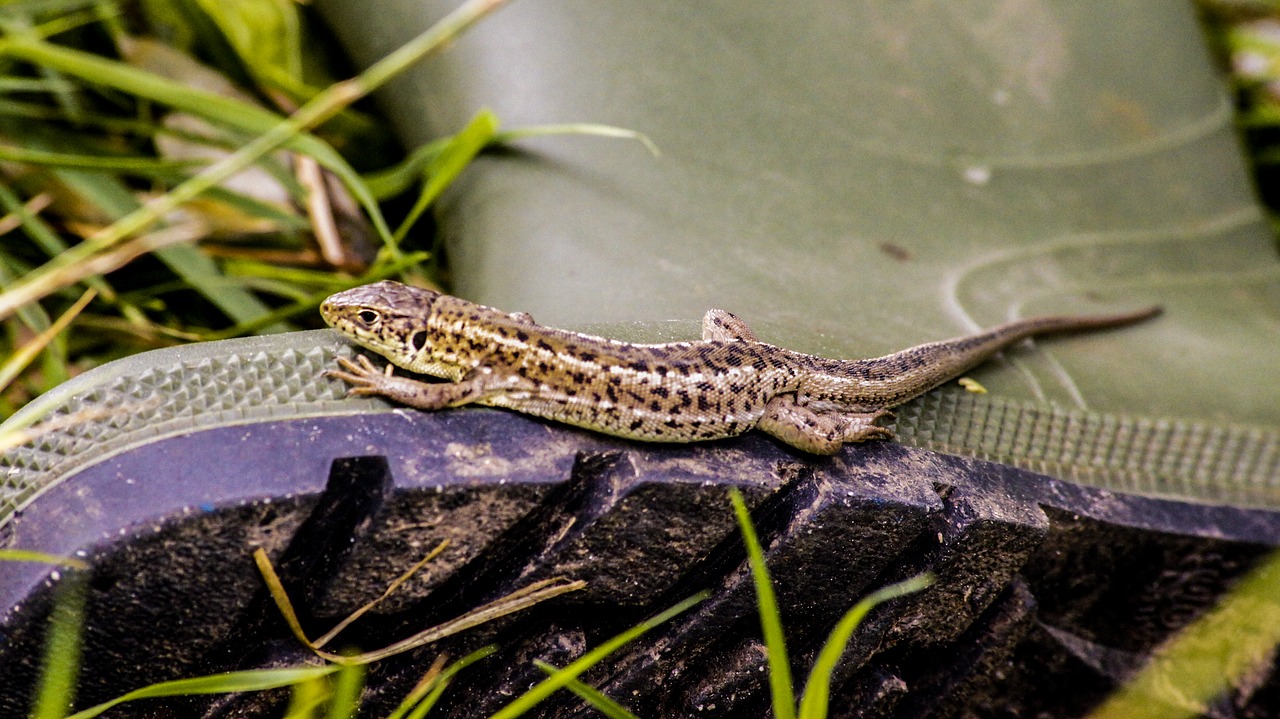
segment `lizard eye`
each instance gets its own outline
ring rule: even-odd
[[[423,350],[427,343],[427,333],[424,331],[418,331],[409,336],[409,340],[414,349],[418,351]]]
[[[379,319],[379,314],[372,310],[365,309],[360,311],[357,315],[361,322],[362,322],[366,325],[371,325],[376,323]]]

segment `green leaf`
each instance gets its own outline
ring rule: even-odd
[[[64,576],[57,589],[54,607],[51,615],[49,632],[46,638],[44,662],[34,708],[31,719],[61,719],[71,707],[74,697],[80,662],[84,612],[88,574],[83,571],[71,571]]]
[[[55,152],[0,145],[0,160],[4,160],[44,166],[151,176],[171,175],[175,172],[186,168],[202,166],[207,163],[200,160],[172,160],[147,157],[115,156]]]
[[[224,279],[215,263],[196,248],[188,246],[171,246],[156,250],[154,254],[189,285],[236,323],[250,323],[260,321],[271,310],[250,293]],[[50,170],[52,176],[104,215],[114,219],[126,216],[141,207],[133,192],[117,177],[81,169],[59,168]],[[40,219],[34,218],[26,228],[43,250],[56,258],[68,249],[68,245]],[[65,135],[32,132],[21,137],[22,144],[31,152],[52,153],[51,146],[74,144],[76,139]],[[87,279],[87,284],[109,298],[116,294],[100,277]],[[286,324],[269,326],[269,331],[284,331],[289,329]],[[4,200],[4,192],[0,190],[0,201]]]
[[[426,168],[449,146],[454,143],[456,136],[450,135],[420,145],[399,162],[392,166],[363,176],[363,180],[375,197],[382,200],[398,195],[420,179],[424,173],[430,175]],[[526,138],[566,134],[590,135],[611,138],[632,139],[640,142],[656,156],[659,152],[657,146],[643,133],[613,126],[591,123],[574,123],[530,126],[497,132],[497,118],[487,109],[480,113],[491,116],[496,127],[488,144],[511,142]],[[478,114],[471,122],[475,123],[480,118]]]
[[[705,599],[708,593],[702,592],[683,601],[663,612],[615,636],[541,682],[491,716],[490,719],[512,719],[525,713],[555,691],[562,688],[615,651],[638,638],[651,629],[687,610]]]
[[[565,123],[561,124],[536,125],[518,128],[496,134],[494,142],[510,142],[525,138],[553,135],[587,135],[610,138],[635,140],[641,143],[655,157],[660,157],[661,153],[658,147],[646,134],[630,129],[599,123]]]
[[[418,146],[398,163],[388,168],[364,175],[363,180],[375,197],[383,200],[399,195],[420,179],[426,167],[452,140],[453,136],[447,136]]]
[[[356,717],[363,688],[366,669],[364,665],[352,664],[343,666],[334,677],[330,703],[326,715],[327,719],[348,719]]]
[[[153,254],[194,289],[235,322],[241,324],[258,322],[270,314],[270,309],[253,295],[227,280],[219,270],[216,263],[197,248],[189,245],[175,245],[154,250]],[[141,207],[136,198],[117,178],[75,170],[60,170],[56,173],[70,187],[83,197],[114,218],[123,217]],[[289,327],[283,324],[269,325],[263,328],[272,331],[287,331]]]
[[[853,633],[869,611],[879,604],[891,599],[921,590],[933,582],[929,575],[921,575],[881,589],[864,598],[844,614],[827,639],[808,677],[798,715],[800,719],[824,719],[827,715],[831,676]]]
[[[0,549],[0,561],[14,561],[42,563],[81,569],[87,567],[86,563],[78,559],[31,550],[11,549]]]
[[[1222,694],[1253,679],[1260,668],[1271,664],[1280,641],[1280,552],[1271,552],[1208,611],[1155,650],[1149,663],[1090,715],[1090,719],[1186,719],[1208,713],[1206,708]]]
[[[332,293],[391,277],[425,261],[431,255],[423,252],[415,252],[386,263],[379,263],[362,276],[306,296],[271,311],[255,320],[239,323],[232,327],[205,335],[202,339],[209,340],[223,339],[261,332],[274,324],[305,313],[312,313]],[[237,282],[232,278],[225,278],[227,282]]]
[[[0,55],[19,59],[103,85],[180,110],[194,114],[212,122],[254,134],[264,134],[285,120],[280,115],[245,102],[188,86],[125,64],[88,53],[29,38],[6,37],[0,40]],[[314,135],[299,132],[282,143],[286,148],[312,157],[339,178],[369,215],[380,235],[389,242],[391,233],[374,198],[355,171],[332,147]]]
[[[564,686],[580,697],[589,705],[611,719],[639,719],[636,715],[597,689],[577,679],[573,679]],[[534,660],[534,665],[549,675],[554,675],[560,668],[541,660]]]
[[[47,328],[35,337],[19,346],[10,356],[0,362],[0,391],[6,389],[16,378],[22,374],[39,353],[57,345],[62,338],[61,334],[98,293],[94,290],[90,289],[75,303]],[[65,374],[65,349],[61,349],[53,353],[62,364],[61,368]]]
[[[197,0],[200,7],[213,21],[242,60],[247,70],[266,86],[281,90],[298,99],[304,99],[315,94],[316,90],[307,86],[303,79],[300,24],[296,4],[290,0]]]
[[[446,46],[466,29],[503,4],[503,0],[469,0],[423,32],[364,71],[355,78],[327,87],[285,120],[271,125],[242,147],[148,204],[125,216],[31,272],[0,293],[0,318],[8,317],[21,307],[83,277],[94,259],[109,263],[125,262],[129,252],[146,252],[167,239],[176,241],[181,236],[134,236],[177,208],[209,190],[278,147],[307,141],[304,131],[326,120],[395,77],[410,65]],[[69,51],[26,39],[0,38],[0,55],[63,57]],[[330,167],[339,175],[342,168],[355,179],[349,190],[359,199],[362,195],[370,201],[370,214],[381,232],[386,229],[375,204],[358,177],[339,159],[339,167]],[[85,55],[83,59],[104,73],[135,80],[148,74]],[[388,254],[397,258],[401,253],[385,231]],[[226,99],[204,93],[197,96],[202,102],[225,103]],[[323,152],[331,149],[321,142],[314,149]],[[160,79],[173,95],[174,84]]]
[[[340,667],[332,666],[239,671],[186,679],[167,681],[154,684],[132,691],[109,701],[86,709],[71,715],[66,719],[91,719],[120,704],[139,699],[255,691],[260,691],[288,686],[336,672]]]
[[[467,667],[495,653],[498,649],[490,644],[475,651],[449,666],[434,677],[424,677],[425,681],[421,682],[386,719],[422,719],[436,703],[454,676]]]
[[[770,576],[765,564],[764,555],[744,500],[740,492],[736,488],[731,491],[730,496],[743,537],[756,589],[757,603],[767,654],[773,708],[776,719],[794,719],[796,715],[793,682],[780,615]]]
[[[425,171],[427,179],[415,204],[394,234],[395,242],[399,242],[427,208],[474,158],[482,150],[491,142],[499,126],[498,118],[489,110],[480,110],[463,129],[453,136],[427,164]]]

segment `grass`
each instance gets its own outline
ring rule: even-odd
[[[440,286],[445,276],[422,217],[442,192],[486,148],[537,134],[566,133],[638,140],[653,148],[645,137],[627,130],[586,122],[504,130],[495,114],[482,109],[459,131],[401,154],[385,125],[361,107],[368,95],[422,59],[440,51],[506,0],[466,0],[440,22],[362,72],[342,81],[314,27],[316,19],[292,2],[196,3],[55,0],[41,3],[13,3],[0,8],[0,237],[0,355],[13,358],[0,369],[0,419],[74,374],[125,354],[166,345],[317,326],[316,306],[330,293],[392,276],[425,286]]]
[[[1210,704],[1219,697],[1251,681],[1274,662],[1276,648],[1280,645],[1280,551],[1266,556],[1210,609],[1156,649],[1151,660],[1129,682],[1089,715],[1089,719],[1188,719],[1208,713]]]
[[[324,641],[314,642],[303,636],[292,608],[265,554],[258,550],[254,557],[283,615],[301,642],[327,662],[322,665],[236,671],[151,684],[71,714],[79,668],[88,572],[82,561],[25,551],[0,550],[0,561],[40,562],[60,566],[55,601],[45,641],[44,662],[30,717],[34,719],[92,719],[119,705],[144,699],[235,693],[291,688],[292,698],[286,717],[324,716],[342,719],[356,716],[368,665],[584,586],[582,582],[551,580],[537,583],[466,614],[447,632],[430,629],[385,649],[357,655],[333,655],[319,650]],[[695,595],[612,637],[564,668],[539,665],[548,676],[491,716],[495,719],[510,719],[524,714],[561,688],[569,689],[610,716],[627,711],[608,697],[578,680],[581,675],[623,647],[705,599],[704,593]],[[442,654],[387,719],[415,719],[425,716],[440,698],[454,676],[466,668],[495,654],[496,647],[484,647],[449,665]],[[386,594],[360,609],[325,637],[329,638],[384,599],[439,552],[442,545],[390,585]]]
[[[332,292],[392,276],[425,286],[442,286],[448,279],[423,218],[434,201],[486,148],[543,133],[575,133],[650,142],[637,132],[585,122],[505,129],[493,113],[480,109],[466,126],[419,147],[401,148],[365,102],[367,95],[501,7],[506,0],[467,0],[450,17],[349,80],[310,11],[292,2],[166,2],[162,0],[49,0],[0,6],[0,253],[0,357],[11,358],[0,370],[0,420],[74,374],[126,354],[181,343],[318,326],[316,305]],[[1280,160],[1280,45],[1259,21],[1279,14],[1274,3],[1233,0],[1201,0],[1198,5],[1240,100],[1240,122],[1268,204],[1280,202],[1270,181]]]
[[[342,657],[325,653],[302,633],[290,603],[264,553],[257,551],[255,558],[280,610],[301,642],[327,661],[325,665],[239,671],[155,683],[70,714],[78,670],[88,574],[81,562],[27,552],[0,553],[0,560],[45,562],[65,566],[47,636],[44,666],[31,717],[35,719],[92,719],[119,705],[141,699],[247,692],[291,687],[293,697],[285,716],[316,716],[315,711],[336,719],[355,717],[364,683],[365,667],[384,658],[426,644],[419,641],[397,642],[389,650]],[[781,621],[761,546],[741,495],[734,489],[730,497],[747,549],[747,558],[756,584],[758,605],[768,653],[770,686],[775,715],[780,719],[820,719],[827,716],[831,677],[852,634],[866,614],[878,604],[927,587],[931,579],[919,577],[886,587],[857,603],[839,620],[811,669],[798,710],[795,702]],[[489,719],[512,719],[524,715],[560,689],[569,690],[605,716],[617,719],[636,717],[625,707],[579,678],[640,637],[693,607],[707,597],[705,592],[693,596],[641,622],[594,647],[562,669],[536,659],[534,662],[547,676],[491,715]],[[425,716],[437,703],[453,677],[470,666],[493,655],[497,648],[487,646],[449,665],[440,656],[387,719],[415,719]],[[372,608],[440,552],[442,545],[390,585],[382,597],[354,612],[352,620]],[[474,611],[482,622],[524,607],[516,605],[501,613],[486,612],[488,605]],[[526,595],[521,589],[509,597]],[[578,581],[569,591],[583,587]],[[338,630],[351,624],[344,620]]]
[[[831,677],[853,633],[868,613],[879,604],[926,588],[934,580],[928,575],[918,576],[883,588],[862,599],[843,615],[830,634],[809,673],[800,703],[796,704],[791,668],[791,659],[787,651],[781,618],[762,549],[741,493],[734,489],[731,494],[731,500],[744,540],[756,590],[757,604],[767,656],[768,672],[774,716],[778,719],[822,719],[827,716]]]
[[[648,141],[632,131],[582,122],[503,131],[498,117],[482,109],[457,132],[400,154],[388,131],[363,105],[368,93],[449,42],[502,4],[502,0],[470,0],[440,24],[364,72],[345,81],[309,28],[315,20],[293,3],[194,3],[53,0],[0,6],[0,314],[0,419],[69,377],[124,354],[174,344],[315,326],[315,306],[330,293],[393,275],[423,285],[441,285],[446,277],[421,221],[433,202],[479,153],[496,144],[556,131]],[[1099,710],[1098,716],[1140,716],[1152,710],[1150,683],[1172,677],[1202,702],[1229,687],[1256,656],[1275,646],[1274,622],[1263,622],[1276,583],[1273,559],[1222,604],[1260,629],[1225,626],[1216,611],[1166,647],[1158,666]],[[1280,160],[1280,42],[1258,22],[1278,15],[1274,3],[1202,0],[1199,4],[1241,104],[1240,121],[1266,202],[1273,212],[1280,201],[1271,179]],[[776,717],[824,717],[831,673],[857,624],[876,604],[924,586],[921,578],[867,596],[840,620],[809,673],[798,703],[783,631],[761,549],[739,499],[735,500],[756,583]],[[289,716],[350,715],[364,677],[359,667],[335,666],[239,673],[155,684],[119,699],[293,686]],[[78,655],[78,570],[71,566],[50,635],[47,667],[34,717],[62,717],[70,701]],[[484,652],[432,667],[392,717],[418,717],[430,710],[454,675],[490,655]],[[592,664],[580,661],[562,669],[541,665],[549,677],[535,688],[541,698],[561,688],[576,692],[608,717],[631,714],[577,678]],[[1200,674],[1180,675],[1178,667],[1220,654],[1223,662]],[[1243,636],[1238,654],[1204,648],[1222,636]],[[51,558],[9,550],[2,559],[51,562]],[[537,702],[527,694],[501,716],[514,716]],[[31,438],[25,434],[0,439],[2,448]],[[340,223],[361,229],[343,235],[332,230]],[[195,80],[221,90],[193,90]],[[663,615],[631,631],[648,631]]]

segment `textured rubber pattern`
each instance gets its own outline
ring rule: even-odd
[[[28,406],[0,429],[22,426],[38,417],[60,424],[82,417],[0,456],[0,527],[37,495],[84,467],[141,444],[179,433],[272,419],[340,415],[392,409],[379,399],[344,399],[345,385],[321,376],[338,355],[349,356],[353,349],[333,332],[322,330],[207,343],[153,352],[115,362],[81,376]],[[1280,431],[1255,427],[1096,414],[1016,402],[944,388],[898,409],[895,428],[901,444],[989,460],[1116,491],[1258,507],[1280,507]]]
[[[491,642],[501,654],[467,670],[446,693],[441,717],[487,716],[540,678],[534,658],[563,666],[618,632],[703,589],[708,600],[609,658],[585,678],[644,717],[763,717],[769,702],[754,592],[726,493],[731,486],[744,491],[765,547],[798,676],[804,675],[839,615],[872,589],[929,570],[938,581],[921,594],[896,600],[872,613],[847,651],[833,684],[832,717],[1078,716],[1149,655],[1169,633],[1190,621],[1280,536],[1276,513],[1113,494],[1006,467],[879,442],[833,458],[802,458],[760,435],[712,444],[664,447],[621,442],[491,409],[437,413],[396,412],[267,421],[171,435],[115,454],[46,491],[8,526],[22,546],[84,556],[92,565],[79,705],[87,706],[153,681],[238,669],[298,665],[310,659],[268,600],[249,554],[257,546],[270,553],[310,636],[318,636],[383,589],[445,538],[449,548],[381,607],[347,631],[334,648],[385,646],[539,579],[560,576],[586,581],[586,588],[502,621],[377,664],[362,704],[371,716],[386,716],[442,651],[455,658]],[[0,716],[25,716],[56,581],[39,565],[0,562],[0,593],[7,609],[0,625]],[[280,716],[288,696],[269,693],[150,701],[112,711],[119,716]],[[1276,675],[1268,668],[1223,702],[1243,716],[1274,716],[1279,708]],[[531,716],[577,717],[585,711],[577,697],[559,692]]]
[[[898,411],[896,430],[902,443],[936,451],[990,460],[1077,482],[1123,492],[1245,506],[1280,508],[1280,429],[1183,419],[1174,420],[1096,413],[1045,406],[1027,402],[1011,402],[961,391],[932,392]]]
[[[374,715],[389,713],[440,651],[456,657],[491,642],[502,654],[466,673],[448,692],[444,717],[486,716],[539,678],[533,658],[563,666],[608,637],[700,590],[711,590],[707,601],[612,657],[586,679],[644,716],[759,716],[768,710],[753,586],[726,495],[731,486],[744,491],[765,545],[798,675],[807,670],[839,615],[874,588],[929,570],[937,584],[874,612],[847,652],[833,684],[833,716],[1077,716],[1104,695],[1172,632],[1194,618],[1280,537],[1280,515],[1271,511],[1114,493],[987,462],[874,441],[827,459],[798,454],[757,433],[716,443],[662,446],[632,443],[488,408],[427,413],[342,397],[345,387],[320,375],[350,349],[335,333],[324,331],[207,344],[138,356],[82,376],[13,420],[83,418],[5,455],[5,519],[0,544],[86,558],[92,566],[79,705],[103,701],[148,682],[228,670],[305,663],[309,658],[272,607],[249,555],[254,546],[268,550],[313,637],[368,601],[443,539],[451,545],[430,567],[344,635],[354,646],[377,649],[545,577],[582,579],[587,587],[521,614],[378,664],[363,701]],[[998,456],[1145,489],[1196,490],[1194,481],[1266,475],[1276,438],[1259,432],[1082,415],[1006,404],[965,393],[943,392],[903,408],[897,426],[904,440]],[[59,574],[37,564],[0,561],[0,716],[26,714]],[[278,716],[288,696],[268,693],[144,703],[117,711],[124,716]],[[1275,715],[1278,679],[1269,671],[1223,701],[1246,715]],[[581,716],[580,700],[563,693],[539,708],[536,717]],[[1266,483],[1233,488],[1236,496],[1266,499]]]
[[[333,332],[320,330],[206,343],[150,352],[116,361],[73,379],[31,403],[0,427],[0,432],[37,423],[63,424],[0,456],[0,527],[42,492],[85,467],[142,444],[179,433],[285,417],[301,417],[369,411],[385,405],[372,400],[344,399],[345,388],[320,376],[340,356],[349,356],[353,349]]]

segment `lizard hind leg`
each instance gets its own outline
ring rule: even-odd
[[[874,424],[879,419],[891,414],[885,410],[866,413],[832,412],[818,412],[797,403],[794,393],[775,396],[766,406],[764,414],[756,425],[758,429],[798,449],[815,454],[828,455],[837,453],[844,443],[893,438],[892,430]]]
[[[753,330],[742,320],[735,315],[726,311],[718,309],[711,309],[705,313],[702,322],[702,340],[738,340],[755,342],[759,341]]]

